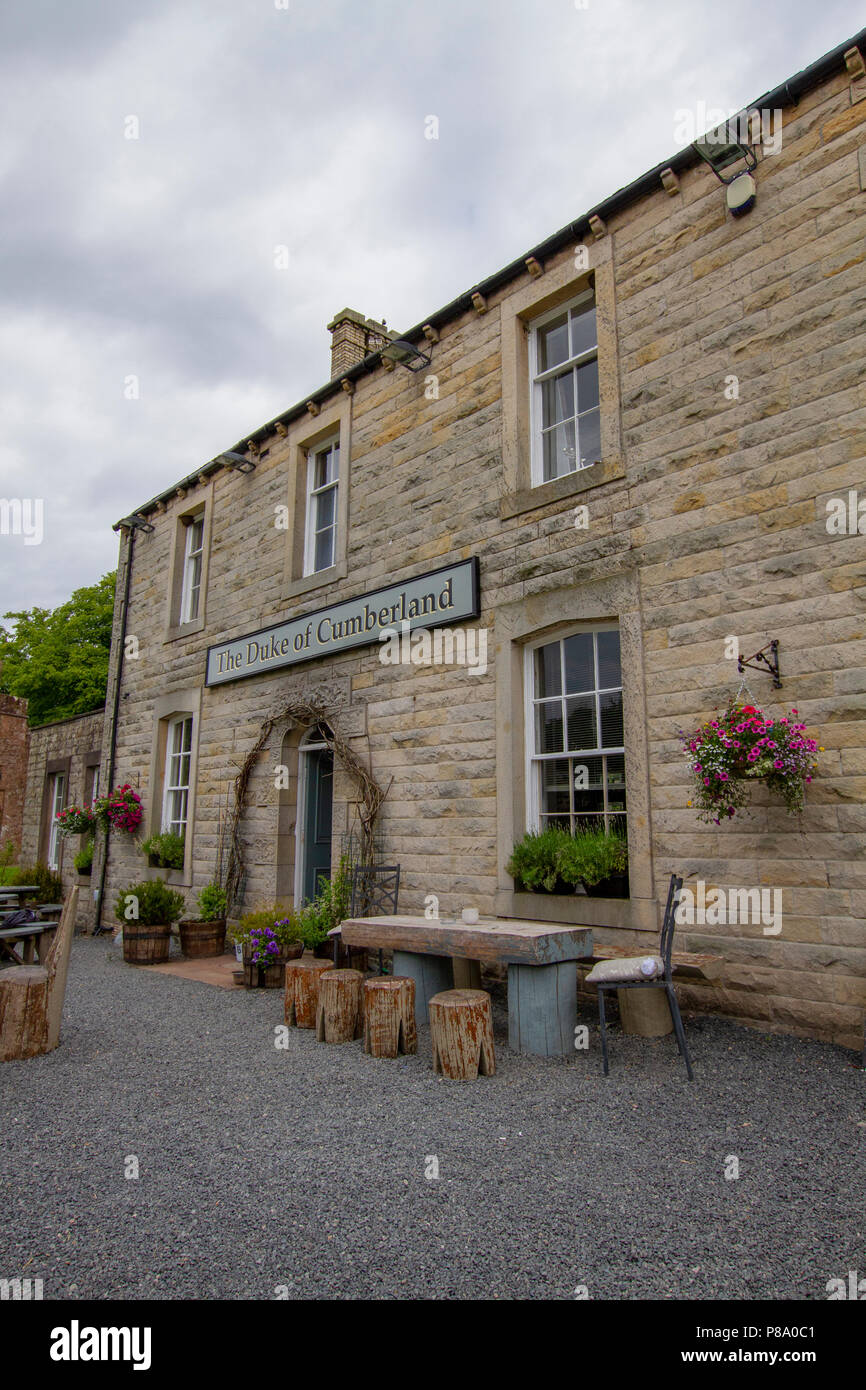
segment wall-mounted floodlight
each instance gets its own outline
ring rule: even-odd
[[[254,471],[256,466],[255,462],[236,452],[230,451],[217,456],[217,461],[224,464],[227,468],[235,470],[245,474]]]
[[[122,519],[118,525],[133,530],[141,530],[147,532],[152,532],[155,528],[142,513],[136,513]]]
[[[757,166],[757,158],[753,147],[740,141],[736,136],[736,126],[721,125],[693,143],[693,147],[698,155],[709,165],[719,180],[726,188],[727,205],[733,216],[740,216],[749,211],[755,203],[756,185],[751,173]],[[734,170],[727,176],[727,170]]]
[[[411,372],[417,372],[432,364],[432,359],[430,355],[422,352],[405,340],[395,339],[381,351],[381,357],[383,361],[401,365]]]

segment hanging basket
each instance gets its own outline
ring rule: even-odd
[[[815,740],[808,737],[795,709],[786,715],[772,716],[752,705],[743,704],[737,697],[722,714],[707,721],[691,734],[680,734],[695,782],[695,796],[687,804],[696,806],[699,820],[719,825],[749,804],[752,782],[761,781],[784,802],[790,815],[803,811],[805,789],[817,767],[815,755],[820,749]]]

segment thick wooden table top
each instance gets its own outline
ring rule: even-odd
[[[423,917],[392,915],[345,920],[339,929],[345,945],[363,948],[380,948],[488,961],[530,965],[551,965],[566,961],[592,957],[593,952],[592,933],[590,928],[501,918],[481,918],[475,926],[445,919],[429,920]]]

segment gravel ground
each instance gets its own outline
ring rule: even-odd
[[[274,1046],[274,1026],[283,1021],[280,991],[230,991],[126,967],[109,939],[75,939],[61,1046],[50,1056],[0,1066],[0,1179],[4,1198],[0,1277],[43,1277],[45,1298],[270,1298],[285,1284],[290,1298],[571,1299],[581,1284],[594,1299],[826,1299],[826,1281],[866,1267],[864,1075],[851,1051],[784,1036],[762,1034],[711,1018],[685,1019],[697,1079],[689,1085],[673,1038],[646,1040],[613,1033],[610,1078],[602,1077],[596,1016],[587,1013],[591,1048],[567,1060],[519,1056],[507,1051],[505,1010],[496,1004],[497,1074],[473,1083],[446,1082],[431,1072],[429,1029],[419,1029],[419,1055],[388,1062],[365,1057],[361,1043],[320,1046],[311,1032],[290,1030],[287,1051]],[[140,1179],[123,1176],[128,1155],[138,1156]],[[728,1155],[739,1158],[739,1180],[723,1176]],[[438,1158],[439,1179],[425,1178],[429,1155]]]

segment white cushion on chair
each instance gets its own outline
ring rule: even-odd
[[[660,956],[639,956],[598,961],[586,977],[586,984],[598,984],[620,982],[629,982],[654,979],[664,975],[664,963]],[[641,967],[647,962],[651,962],[655,969],[650,973]]]

